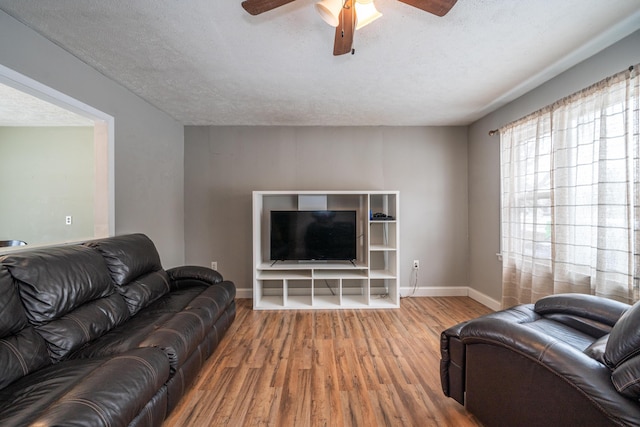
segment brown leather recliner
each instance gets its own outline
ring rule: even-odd
[[[521,305],[458,324],[441,333],[441,382],[444,393],[462,404],[486,426],[640,426],[640,302],[632,306],[596,296],[577,294],[564,294],[546,297],[533,304]]]

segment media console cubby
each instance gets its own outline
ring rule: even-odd
[[[253,308],[257,310],[300,309],[379,308],[399,308],[399,192],[392,191],[253,191]],[[270,213],[277,210],[345,210],[356,211],[356,258],[352,261],[272,261],[270,251]],[[373,215],[377,213],[384,214],[384,217]]]

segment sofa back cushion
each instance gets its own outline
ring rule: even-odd
[[[50,362],[45,343],[42,337],[37,334],[28,322],[27,317],[10,274],[4,267],[0,266],[0,390],[17,379],[46,365]]]
[[[19,332],[28,325],[26,314],[18,296],[12,279],[10,274],[4,267],[0,266],[0,337],[10,336]]]
[[[67,354],[98,337],[127,320],[128,313],[124,300],[116,293],[107,268],[101,256],[92,249],[78,245],[22,252],[6,256],[2,262],[16,282],[20,298],[25,309],[27,318],[46,342],[52,361],[62,360]]]
[[[140,310],[170,291],[169,277],[162,267],[159,255],[153,242],[144,234],[130,234],[87,242],[86,245],[98,251],[103,257],[120,294],[124,297],[131,315],[135,315]]]

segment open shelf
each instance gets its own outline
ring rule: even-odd
[[[253,193],[254,310],[289,309],[395,308],[399,307],[399,193],[395,191],[342,191],[328,192],[316,191],[304,192],[257,191]],[[270,260],[270,211],[275,210],[309,210],[301,204],[310,202],[315,205],[319,203],[324,207],[313,209],[346,210],[356,210],[357,257],[353,262],[316,262],[282,261],[274,262]],[[394,219],[379,220],[373,217],[373,213],[382,213]]]
[[[258,273],[258,278],[262,280],[277,279],[311,279],[311,272],[307,270],[264,270],[260,269]]]

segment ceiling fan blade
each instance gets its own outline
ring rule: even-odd
[[[341,10],[339,17],[339,23],[336,28],[334,44],[334,56],[350,53],[352,49],[355,28],[356,18],[355,9],[353,6],[353,0],[347,0]]]
[[[271,10],[296,0],[246,0],[242,2],[242,6],[246,11],[252,15],[257,15]]]
[[[447,14],[456,3],[457,0],[398,0],[404,3],[441,17]]]

